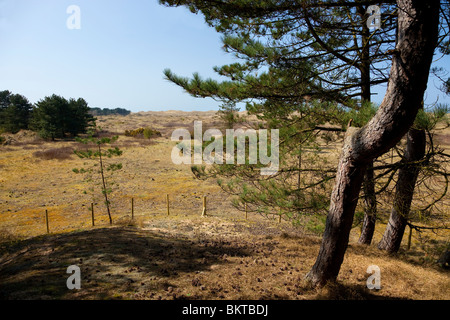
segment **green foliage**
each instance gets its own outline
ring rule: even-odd
[[[194,166],[191,166],[191,170],[193,174],[196,178],[201,180],[208,175],[206,173],[206,168],[204,165],[200,166],[196,165],[192,165]],[[221,182],[218,181],[218,184],[221,185]]]
[[[363,127],[375,114],[378,108],[373,103],[367,102],[363,102],[359,108],[346,108],[347,110],[342,110],[342,116],[340,117],[341,121],[341,124],[344,128],[348,123],[351,118],[352,120],[352,126],[357,127]]]
[[[136,137],[140,135],[143,135],[144,129],[145,128],[137,128],[139,129],[129,130],[125,130],[124,134],[126,135],[124,136]]]
[[[227,164],[208,166],[192,166],[191,171],[197,179],[204,179],[215,177],[219,186],[227,192],[238,197],[234,205],[242,211],[245,203],[253,205],[256,211],[268,215],[273,214],[278,215],[281,209],[285,217],[294,222],[299,220],[299,216],[326,213],[329,201],[328,193],[331,187],[331,183],[334,176],[334,170],[327,164],[326,157],[322,157],[322,150],[316,142],[317,132],[306,127],[302,131],[300,123],[294,125],[282,127],[279,131],[281,143],[280,148],[280,170],[276,175],[269,178],[260,175],[261,164],[250,164],[248,138],[245,142],[246,149],[245,164],[237,164],[237,139],[235,138],[234,164]],[[203,145],[203,149],[211,142],[207,141]],[[223,153],[226,157],[226,150],[224,145]],[[299,169],[299,159],[302,163]]]
[[[42,138],[47,139],[64,138],[68,135],[73,136],[84,133],[91,127],[92,127],[95,120],[89,113],[89,108],[87,103],[84,99],[80,98],[76,100],[72,99],[68,100],[63,97],[55,95],[53,95],[38,101],[33,111],[33,116],[31,126]]]
[[[119,136],[98,138],[98,130],[95,126],[88,134],[86,138],[77,137],[76,140],[82,144],[92,147],[82,149],[74,150],[74,152],[79,158],[87,160],[84,167],[71,169],[74,173],[85,175],[85,182],[92,184],[90,188],[94,202],[95,200],[95,187],[100,185],[100,191],[104,198],[110,221],[112,224],[112,219],[110,209],[110,201],[108,197],[113,191],[111,185],[118,185],[112,181],[112,177],[113,173],[122,169],[123,165],[120,163],[106,163],[107,159],[120,156],[124,153],[116,146],[111,146],[118,138]]]
[[[310,216],[304,224],[306,229],[318,235],[322,235],[325,229],[326,220],[326,216],[324,215],[319,215],[315,216]]]
[[[450,95],[450,78],[449,78],[445,81],[444,86],[444,92],[448,95]]]
[[[226,126],[226,128],[232,129],[234,125],[240,121],[239,115],[236,113],[240,110],[238,109],[240,108],[236,107],[236,103],[232,101],[226,101],[228,102],[224,102],[220,107],[219,105],[219,110],[218,112],[221,119],[225,122]]]
[[[208,97],[224,102],[244,102],[250,115],[256,115],[259,122],[246,125],[255,128],[275,128],[280,130],[280,169],[277,175],[261,178],[257,165],[221,165],[209,167],[193,167],[192,172],[198,178],[216,177],[221,188],[236,196],[235,205],[242,210],[244,203],[254,206],[253,210],[266,214],[283,214],[291,220],[306,222],[300,216],[320,216],[328,210],[330,188],[336,172],[327,161],[327,150],[323,145],[323,141],[329,143],[341,138],[351,118],[353,126],[362,127],[373,117],[377,108],[369,102],[371,86],[387,82],[392,54],[388,52],[395,47],[397,19],[397,6],[395,2],[383,4],[382,28],[375,30],[365,30],[367,25],[366,3],[346,1],[337,6],[335,1],[250,1],[160,0],[165,6],[186,6],[193,12],[202,14],[207,24],[213,27],[222,34],[223,50],[238,58],[240,62],[214,68],[215,73],[227,78],[223,81],[205,79],[195,72],[190,78],[178,76],[169,69],[163,70],[166,79],[179,86],[194,97]],[[443,113],[438,111],[429,118],[418,116],[417,125],[430,128]],[[310,220],[308,227],[320,231],[320,220]],[[325,129],[334,126],[335,131]]]
[[[417,115],[413,126],[417,129],[421,129],[429,132],[430,131],[435,128],[438,123],[445,121],[447,126],[450,125],[449,121],[446,117],[450,110],[447,105],[439,104],[430,112],[427,112],[422,109],[420,109]]]
[[[8,132],[15,133],[22,129],[28,129],[29,124],[32,110],[32,106],[26,97],[19,94],[12,94],[10,91],[6,90],[0,92],[0,127],[4,132]]]
[[[158,131],[147,127],[148,128],[144,128],[143,135],[146,139],[149,139],[155,137],[160,137],[161,135],[162,134]]]
[[[93,108],[89,108],[89,113],[94,116],[114,115],[120,115],[125,116],[130,114],[132,112],[123,108],[114,108],[116,109],[102,108],[104,109],[96,107]]]
[[[140,128],[132,130],[125,130],[124,134],[125,136],[143,138],[150,139],[156,137],[160,137],[161,135],[161,133],[159,131],[152,129],[148,127],[144,128]]]

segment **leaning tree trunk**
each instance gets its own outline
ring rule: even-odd
[[[402,167],[399,171],[393,206],[387,227],[381,240],[378,246],[379,249],[385,250],[392,254],[399,250],[405,229],[413,197],[415,186],[421,166],[412,164]],[[408,131],[407,138],[407,143],[403,161],[407,163],[417,161],[423,158],[425,154],[426,144],[426,134],[424,130],[412,128]]]
[[[376,115],[362,129],[351,128],[347,132],[339,164],[322,242],[317,259],[307,277],[314,286],[324,286],[329,280],[336,281],[348,243],[349,235],[358,198],[365,171],[369,163],[395,145],[406,133],[414,121],[426,88],[433,55],[437,42],[440,4],[439,0],[422,1],[416,0],[397,0],[398,8],[398,26],[397,35],[398,41],[393,54],[392,65],[386,94]]]
[[[377,206],[375,188],[373,161],[368,164],[364,177],[363,184],[364,216],[359,243],[369,245],[372,240],[375,228]],[[371,64],[370,47],[371,33],[367,25],[367,10],[366,6],[359,6],[357,9],[362,21],[362,30],[361,39],[363,46],[361,50],[361,67],[360,71],[361,75],[361,100],[364,102],[371,102],[371,75],[370,68]]]

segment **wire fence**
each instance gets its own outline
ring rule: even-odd
[[[87,205],[83,205],[84,209],[80,212],[75,212],[72,207],[61,208],[62,206],[45,207],[34,209],[30,209],[26,215],[12,213],[9,217],[0,222],[0,240],[9,236],[28,237],[54,233],[75,231],[98,227],[106,227],[111,225],[104,204],[91,202]],[[120,205],[115,207],[112,213],[113,225],[140,225],[153,219],[164,217],[178,216],[182,215],[204,217],[220,215],[225,210],[223,204],[225,200],[212,197],[195,195],[189,203],[189,208],[181,200],[181,195],[160,195],[156,204],[154,199],[141,199],[130,196],[127,201],[121,201]],[[245,211],[233,210],[233,217],[247,220],[250,215],[245,205]],[[188,195],[183,195],[183,200],[187,199]]]

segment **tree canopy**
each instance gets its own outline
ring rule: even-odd
[[[30,119],[32,110],[32,105],[27,98],[22,95],[18,94],[14,94],[7,90],[5,90],[0,92],[0,129],[7,132],[15,133],[22,129],[28,129]]]
[[[324,124],[338,124],[343,132],[348,129],[346,123],[350,115],[360,129],[352,128],[348,130],[329,205],[322,199],[308,199],[310,204],[322,203],[329,210],[321,251],[309,278],[315,283],[323,285],[327,280],[335,278],[342,262],[354,213],[365,171],[369,170],[373,161],[398,142],[412,124],[421,105],[435,48],[439,48],[442,54],[448,53],[449,15],[449,1],[430,1],[430,5],[407,0],[389,1],[281,1],[218,0],[214,1],[189,0],[161,0],[162,4],[169,6],[185,6],[195,13],[202,13],[207,24],[223,34],[223,49],[233,54],[242,61],[213,69],[220,75],[228,78],[227,82],[205,79],[195,72],[191,78],[178,76],[169,69],[164,70],[166,78],[184,89],[195,97],[209,97],[226,102],[247,101],[247,111],[256,114],[269,127],[282,129],[282,142],[288,149],[282,154],[290,156],[291,167],[286,172],[293,172],[292,160],[298,157],[297,171],[299,179],[298,187],[293,189],[280,188],[273,178],[253,185],[263,193],[261,200],[283,207],[282,199],[295,203],[289,193],[296,194],[298,200],[307,193],[300,181],[300,173],[305,164],[302,150],[316,148],[315,140],[317,129],[322,129]],[[381,106],[377,111],[370,104],[372,86],[388,82],[388,92]],[[234,167],[232,173],[224,166],[219,169],[224,176],[255,177],[252,168]],[[380,27],[373,29],[367,22],[372,13],[371,5],[381,6]],[[318,185],[330,179],[325,170],[316,170],[321,173],[310,185]],[[240,180],[235,185],[243,186],[238,195],[252,195]],[[282,176],[281,184],[293,180]],[[202,169],[196,168],[193,173],[202,174]],[[430,38],[422,38],[425,32]],[[317,159],[312,159],[311,163],[318,163]]]
[[[130,111],[123,108],[113,108],[115,109],[106,108],[92,107],[94,108],[90,108],[90,114],[94,116],[109,115],[122,115],[126,116],[126,115],[130,114]]]
[[[49,138],[53,140],[56,138],[64,138],[67,136],[75,136],[81,133],[86,133],[88,128],[92,125],[95,119],[89,113],[89,108],[87,102],[82,98],[68,100],[63,97],[54,94],[43,99],[37,102],[33,111],[32,128],[39,133],[42,138]]]

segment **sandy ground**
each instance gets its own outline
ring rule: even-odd
[[[219,125],[214,112],[173,112],[142,112],[123,117],[111,116],[99,117],[98,125],[110,133],[122,134],[126,130],[149,126],[162,132],[162,137],[150,140],[120,136],[117,144],[124,152],[120,160],[124,168],[112,177],[116,184],[111,195],[113,226],[109,226],[104,205],[100,197],[92,197],[87,183],[71,170],[85,164],[70,151],[80,145],[73,141],[48,142],[37,140],[32,134],[25,132],[10,138],[15,140],[0,150],[0,299],[380,299],[448,299],[450,291],[450,274],[435,265],[435,258],[417,242],[409,252],[402,250],[398,255],[388,256],[378,250],[375,245],[369,247],[357,245],[358,230],[352,230],[351,240],[337,283],[318,290],[309,288],[304,280],[318,253],[321,238],[278,219],[269,220],[250,212],[248,219],[231,205],[229,196],[220,189],[214,181],[195,180],[188,165],[174,165],[169,157],[175,143],[170,141],[170,132],[179,127],[191,128],[193,120],[203,120],[206,125]],[[381,268],[382,286],[381,290],[369,290],[366,286],[369,265],[377,265]],[[81,270],[81,290],[67,290],[67,268],[77,264]],[[46,159],[41,154],[56,149],[60,159]],[[207,195],[207,217],[201,217],[202,199]],[[93,201],[96,227],[92,227],[90,205]],[[46,233],[45,211],[48,210],[50,235]],[[445,143],[450,135],[443,131],[438,138]],[[170,215],[167,215],[166,194],[170,196]],[[377,226],[375,238],[380,238],[384,228]],[[134,220],[131,219],[131,198],[134,198]]]

